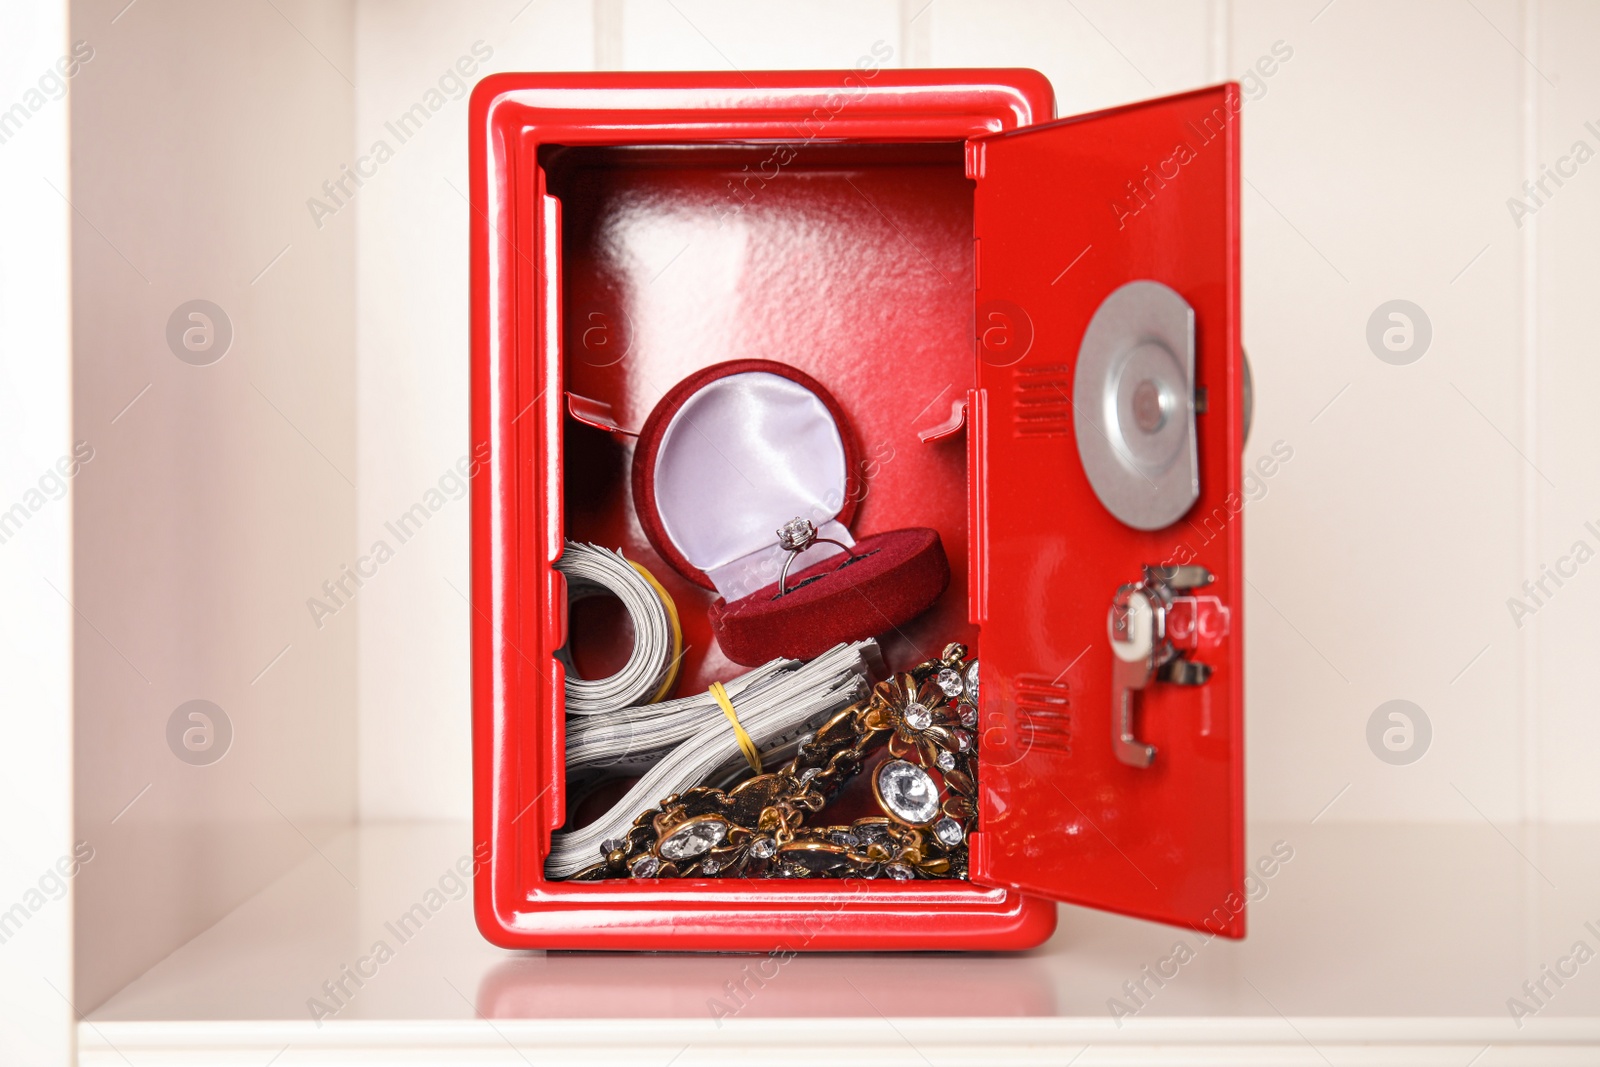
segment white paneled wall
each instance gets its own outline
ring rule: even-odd
[[[913,34],[924,34],[932,44],[927,54],[917,56],[917,65],[1033,67],[1048,76],[1056,90],[1058,115],[1071,115],[1209,84],[1222,78],[1218,65],[1224,40],[1221,6],[1201,0],[1163,0],[1141,3],[1062,3],[1038,0],[990,4],[981,0],[937,1],[927,6],[912,0],[907,5]]]
[[[1579,138],[1600,149],[1599,13],[1585,3],[1172,0],[1168,2],[888,0],[759,6],[722,0],[519,0],[441,5],[367,1],[357,11],[355,143],[363,147],[480,42],[492,51],[481,70],[825,67],[847,65],[879,39],[894,47],[893,65],[1035,66],[1052,78],[1063,115],[1254,73],[1244,117],[1245,340],[1255,368],[1258,407],[1249,456],[1282,442],[1294,452],[1248,509],[1249,799],[1255,819],[1575,819],[1600,817],[1590,766],[1600,745],[1588,651],[1600,633],[1600,562],[1581,568],[1517,626],[1506,600],[1582,539],[1600,551],[1600,505],[1592,464],[1600,437],[1590,413],[1600,382],[1583,318],[1596,292],[1600,161],[1583,167],[1519,228],[1505,204],[1540,162],[1554,163]],[[466,102],[454,99],[358,195],[359,544],[434,488],[466,450]],[[468,813],[467,506],[452,498],[359,594],[360,801],[365,818],[462,817]],[[1412,700],[1432,724],[1427,755],[1407,766],[1382,763],[1369,748],[1366,725],[1380,703]],[[1380,305],[1400,298],[1424,310],[1433,339],[1418,361],[1394,366],[1368,347],[1368,320]]]
[[[0,810],[6,814],[0,852],[0,1064],[63,1063],[70,1054],[72,967],[73,891],[57,863],[74,870],[71,808],[72,724],[72,500],[53,465],[72,449],[70,270],[71,209],[60,194],[69,191],[69,118],[61,90],[36,96],[24,125],[0,126],[0,200],[7,212],[0,252],[0,425],[5,426],[0,462],[0,696],[6,743],[0,750]],[[7,111],[28,90],[61,85],[56,65],[70,49],[65,10],[7,0],[0,4],[0,63]],[[26,517],[18,527],[14,509],[21,503]]]
[[[1594,417],[1600,382],[1595,323],[1600,285],[1600,69],[1593,57],[1600,40],[1600,6],[1571,1],[1541,4],[1538,20],[1530,20],[1524,51],[1538,60],[1522,69],[1525,95],[1536,104],[1537,135],[1526,142],[1519,181],[1545,167],[1578,173],[1558,186],[1547,180],[1545,203],[1516,230],[1509,208],[1493,233],[1497,242],[1523,241],[1527,284],[1537,294],[1536,311],[1526,324],[1525,375],[1534,421],[1525,436],[1525,451],[1546,477],[1527,481],[1536,505],[1530,519],[1531,549],[1525,556],[1517,582],[1538,580],[1546,567],[1578,572],[1547,596],[1534,615],[1522,619],[1531,678],[1528,696],[1539,708],[1529,723],[1537,813],[1551,818],[1600,817],[1600,714],[1593,667],[1600,610],[1600,572],[1593,559],[1578,567],[1577,543],[1600,553],[1600,467],[1600,419]],[[1597,156],[1577,167],[1579,141]],[[1510,635],[1509,611],[1501,623],[1501,632]]]
[[[629,70],[763,68],[848,68],[877,41],[885,41],[903,55],[901,6],[890,0],[830,0],[755,8],[740,0],[672,0],[630,0],[617,6],[601,5],[602,28],[617,34],[621,42],[618,67]]]
[[[74,480],[76,832],[95,852],[76,879],[77,1002],[86,1011],[293,865],[355,815],[355,620],[339,615],[316,627],[305,605],[352,555],[355,515],[354,220],[334,218],[317,227],[305,203],[349,156],[353,5],[305,1],[243,6],[176,0],[128,5],[73,2],[71,33],[94,51],[72,82],[73,434],[94,450]],[[203,322],[181,311],[197,298],[211,302]]]
[[[1523,463],[1521,249],[1504,227],[1503,197],[1516,183],[1521,153],[1521,59],[1486,19],[1499,19],[1515,38],[1518,12],[1509,4],[1340,4],[1316,14],[1320,4],[1238,4],[1234,14],[1233,63],[1241,68],[1281,39],[1294,51],[1245,115],[1245,337],[1258,372],[1260,422],[1252,447],[1283,438],[1296,452],[1250,515],[1250,780],[1258,810],[1310,817],[1349,784],[1326,817],[1462,819],[1514,819],[1523,812],[1524,726],[1519,647],[1501,601],[1520,576],[1527,467]],[[1395,698],[1413,701],[1426,713],[1434,734],[1426,757],[1408,766],[1387,766],[1368,750],[1365,723],[1378,705]],[[1420,361],[1397,367],[1377,359],[1365,338],[1368,317],[1393,298],[1417,303],[1432,321],[1432,342]]]

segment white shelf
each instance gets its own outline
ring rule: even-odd
[[[710,1007],[767,958],[745,955],[510,953],[490,947],[473,926],[470,897],[448,898],[402,941],[390,926],[434,889],[470,847],[465,825],[428,823],[366,826],[344,834],[119,992],[78,1026],[82,1064],[276,1063],[646,1063],[744,1063],[1077,1063],[1286,1063],[1593,1064],[1600,1061],[1600,958],[1586,964],[1518,1027],[1506,1002],[1580,941],[1600,949],[1600,883],[1600,826],[1549,826],[1501,831],[1486,825],[1353,824],[1256,826],[1250,855],[1263,856],[1281,839],[1295,850],[1251,910],[1251,936],[1238,944],[1081,909],[1065,907],[1057,936],[1031,954],[803,955],[780,965],[729,1018],[713,1019]],[[1109,998],[1135,1005],[1123,989],[1183,941],[1194,955],[1129,1018],[1112,1019]],[[382,941],[394,950],[329,1019],[313,1021],[309,998],[339,1007],[322,989]]]

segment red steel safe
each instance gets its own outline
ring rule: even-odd
[[[472,399],[472,645],[477,923],[489,941],[511,948],[662,950],[1020,949],[1049,937],[1060,900],[1240,938],[1244,932],[1242,569],[1240,520],[1244,374],[1240,347],[1238,91],[1232,84],[1056,121],[1049,81],[1033,70],[885,70],[867,60],[848,72],[497,74],[475,87],[470,114]],[[779,359],[821,382],[849,409],[864,455],[852,478],[858,533],[915,524],[937,528],[949,557],[952,582],[931,610],[881,643],[895,666],[914,648],[963,640],[982,664],[980,804],[967,881],[619,880],[577,883],[545,879],[551,832],[567,823],[562,649],[569,625],[564,579],[553,567],[566,539],[614,545],[651,568],[678,602],[687,647],[678,694],[743,671],[719,654],[704,615],[711,595],[661,565],[629,507],[627,438],[605,427],[638,427],[674,381],[712,364],[739,358]]]

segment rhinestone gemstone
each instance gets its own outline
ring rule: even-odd
[[[718,820],[692,821],[674,830],[660,842],[658,849],[661,855],[667,859],[675,861],[691,858],[702,854],[723,841],[727,835],[728,825]]]
[[[754,840],[749,847],[750,853],[757,858],[762,859],[771,858],[777,851],[776,841],[769,837],[759,837]]]
[[[937,677],[937,682],[941,690],[949,697],[956,698],[961,696],[966,685],[960,673],[955,669],[947,667],[941,669]]]
[[[776,531],[780,548],[789,551],[799,551],[810,545],[817,535],[817,528],[810,520],[798,517],[785,523]]]
[[[891,759],[880,765],[876,774],[877,792],[888,814],[905,823],[919,825],[929,823],[938,813],[939,792],[931,776],[920,767],[905,760]]]
[[[956,765],[956,756],[947,750],[941,750],[938,755],[937,762],[940,769],[947,771],[955,769]]]
[[[978,661],[974,661],[967,669],[966,680],[968,690],[970,694],[970,698],[974,701],[978,699],[979,691],[979,665]]]
[[[710,875],[715,875],[721,870],[722,866],[721,862],[715,857],[709,857],[702,862],[700,870],[703,874]]]
[[[898,863],[891,863],[884,866],[884,872],[894,879],[902,881],[911,879],[913,876],[913,871],[909,866]]]
[[[647,854],[638,858],[631,867],[631,872],[634,877],[643,878],[653,877],[660,870],[660,861],[656,856]]]
[[[958,846],[962,841],[964,836],[961,824],[952,818],[943,817],[934,826],[934,833],[941,843],[949,847]]]
[[[959,713],[959,719],[964,726],[971,727],[976,727],[978,720],[978,714],[976,709],[970,705],[965,704],[961,706]]]
[[[965,751],[971,748],[973,741],[973,735],[967,731],[961,730],[954,731],[959,749]]]
[[[613,852],[625,848],[626,843],[622,839],[616,838],[611,838],[602,842],[600,846],[600,851],[602,855],[608,855]]]
[[[820,769],[815,767],[810,767],[801,771],[797,778],[798,783],[803,786],[807,785],[820,774]]]
[[[912,702],[906,706],[903,718],[906,725],[914,730],[926,730],[932,723],[932,715],[929,709],[920,703]]]

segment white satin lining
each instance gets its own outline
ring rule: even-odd
[[[849,531],[834,519],[843,504],[847,473],[841,433],[825,403],[799,383],[775,374],[760,371],[735,374],[714,380],[692,395],[671,418],[661,439],[654,466],[656,505],[664,533],[692,565],[706,573],[723,597],[733,600],[776,580],[785,554],[776,544],[776,529],[793,518],[805,516],[817,524],[822,535],[853,545]],[[819,545],[794,562],[793,571],[840,551],[835,546]]]

